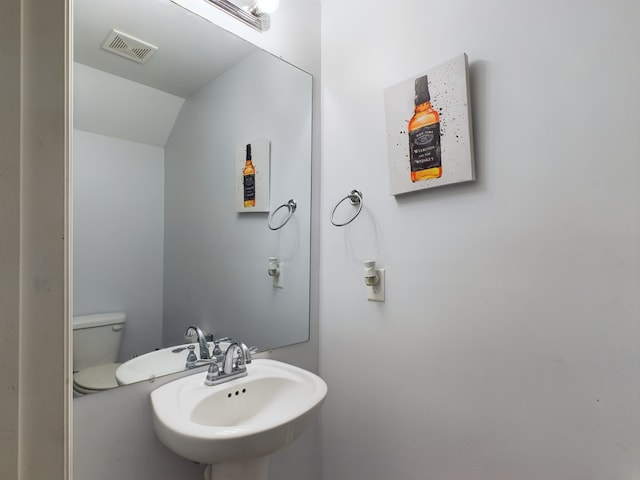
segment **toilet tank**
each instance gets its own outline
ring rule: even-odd
[[[73,370],[77,371],[85,368],[117,362],[127,314],[120,312],[115,313],[105,313],[75,316],[73,318]]]

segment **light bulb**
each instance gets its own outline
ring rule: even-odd
[[[260,12],[265,13],[273,13],[278,9],[279,5],[279,0],[256,0],[256,7]]]

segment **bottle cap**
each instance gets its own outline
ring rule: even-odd
[[[430,96],[428,86],[428,79],[427,75],[423,75],[425,76],[420,77],[415,80],[415,105],[419,105],[430,101]]]
[[[246,159],[251,159],[252,157],[251,148],[251,144],[247,144],[246,147]]]

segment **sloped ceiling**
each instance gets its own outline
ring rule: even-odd
[[[167,0],[73,0],[74,18],[74,127],[86,131],[164,147],[183,100],[227,70],[254,51],[256,47]],[[146,64],[141,64],[106,51],[100,48],[113,28],[158,47]]]
[[[170,94],[79,63],[74,63],[74,96],[73,109],[74,128],[110,137],[161,147],[165,146],[184,101],[182,97]]]
[[[74,12],[74,61],[154,88],[184,98],[208,83],[250,53],[254,51],[256,47],[167,0],[75,0],[73,4]],[[107,36],[114,28],[158,47],[158,51],[143,65],[105,51],[101,47]]]

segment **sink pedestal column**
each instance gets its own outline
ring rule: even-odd
[[[234,463],[227,463],[208,465],[205,471],[204,480],[268,480],[268,457],[262,457],[260,458],[250,459]]]

